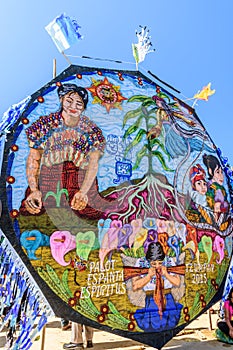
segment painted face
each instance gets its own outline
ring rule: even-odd
[[[161,267],[163,263],[162,261],[156,260],[155,261],[151,261],[150,263],[151,267],[153,267],[157,269],[157,268],[161,268]]]
[[[223,185],[224,180],[224,176],[223,173],[222,168],[218,167],[216,167],[213,174],[213,180],[218,183],[218,184]]]
[[[76,93],[73,93],[69,95],[65,95],[62,100],[62,108],[65,113],[71,117],[72,117],[76,118],[80,116],[84,109],[84,105],[81,97]]]
[[[197,182],[196,180],[194,187],[196,191],[203,195],[206,194],[207,190],[207,184],[205,180],[198,180]]]

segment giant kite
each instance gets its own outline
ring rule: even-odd
[[[46,323],[50,315],[62,317],[144,343],[159,349],[181,330],[221,298],[232,254],[232,221],[231,214],[232,192],[232,172],[221,152],[215,145],[193,108],[177,97],[178,92],[152,75],[145,75],[137,71],[131,71],[71,65],[58,76],[20,103],[9,108],[0,124],[1,203],[0,234],[1,281],[0,286],[0,313],[2,317],[2,327],[8,325],[10,334],[17,333],[17,338],[11,337],[11,349],[29,349],[37,333]],[[34,327],[35,321],[39,316],[39,323]]]

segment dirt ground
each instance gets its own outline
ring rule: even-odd
[[[175,337],[164,346],[162,350],[181,349],[199,350],[222,349],[233,346],[219,342],[216,338],[215,335],[216,322],[218,318],[217,312],[210,315],[209,311],[194,321]],[[60,319],[55,317],[50,319],[49,323],[46,326],[44,333],[40,333],[37,340],[35,340],[30,350],[60,350],[63,348],[63,344],[70,341],[71,332],[70,330],[62,331],[60,327]],[[93,350],[103,350],[107,349],[116,350],[144,350],[155,349],[150,347],[129,339],[124,338],[113,334],[97,330],[95,330],[93,340],[94,346]],[[5,331],[0,332],[0,349],[4,350],[5,340]]]

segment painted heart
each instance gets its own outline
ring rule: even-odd
[[[128,247],[129,245],[129,238],[133,231],[132,226],[130,224],[126,224],[119,230],[118,235],[118,243],[117,248],[120,249],[122,247]]]
[[[105,219],[100,219],[98,222],[98,236],[99,244],[101,247],[102,241],[103,239],[105,234],[108,230],[110,227],[112,220],[108,218],[109,219],[103,220]]]
[[[174,235],[175,236],[168,237],[167,243],[170,249],[171,248],[175,253],[176,259],[176,263],[179,264],[179,260],[180,250],[179,242],[178,238]]]
[[[76,236],[76,254],[81,258],[84,260],[88,260],[89,255],[91,251],[95,241],[95,233],[92,231],[88,231],[84,232],[78,232]]]
[[[213,246],[213,250],[217,252],[218,252],[219,256],[219,259],[216,260],[217,263],[220,264],[224,258],[224,247],[225,247],[224,243],[224,239],[222,237],[218,236],[216,236],[214,240]]]
[[[204,235],[203,235],[201,239],[201,244],[202,242],[203,249],[206,254],[208,259],[207,262],[210,263],[212,256],[213,252],[212,247],[213,246],[212,239],[211,237]]]
[[[130,249],[132,247],[135,240],[135,238],[139,231],[141,230],[142,226],[142,220],[140,219],[134,219],[136,220],[132,220],[131,224],[133,231],[129,238],[129,245]]]
[[[144,252],[146,253],[148,249],[149,244],[152,242],[157,242],[158,238],[158,234],[156,230],[152,229],[150,229],[149,231],[148,229],[147,237],[143,245],[144,247]]]
[[[26,250],[29,258],[31,260],[38,260],[37,256],[35,254],[36,250],[40,247],[45,246],[49,246],[50,244],[49,240],[49,236],[46,235],[35,229],[36,230],[27,230],[23,232],[20,238],[20,241],[22,245]]]
[[[155,218],[146,218],[143,222],[143,227],[144,227],[149,230],[150,229],[155,229],[155,230],[157,229],[156,220]]]
[[[104,238],[103,238],[101,246],[99,250],[99,255],[101,267],[103,266],[103,263],[106,256],[109,252],[117,248],[118,242],[118,232],[121,230],[122,226],[122,222],[119,220],[113,220],[110,225],[110,227],[106,233],[105,234]]]
[[[65,254],[72,250],[76,248],[76,243],[75,236],[74,236],[68,231],[54,231],[50,238],[51,253],[54,259],[62,266],[66,266],[70,264],[70,261],[66,262],[64,259]]]

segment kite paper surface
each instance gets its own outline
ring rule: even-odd
[[[76,20],[72,19],[68,16],[65,14],[61,14],[61,15],[56,17],[53,21],[48,24],[45,28],[48,33],[59,51],[59,52],[63,52],[65,50],[69,48],[74,44],[80,39],[82,39],[82,37],[80,33],[79,32],[80,27]]]
[[[231,189],[232,173],[193,109],[164,88],[138,72],[71,66],[33,95],[30,101],[14,125],[5,143],[2,171],[2,206],[1,227],[4,240],[9,240],[11,249],[19,256],[50,307],[57,316],[63,317],[130,338],[155,347],[160,348],[191,321],[220,299],[232,253],[231,237],[232,233],[231,204]],[[71,125],[68,117],[84,107],[77,121]]]

